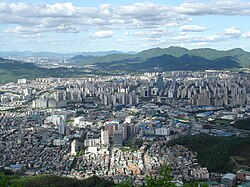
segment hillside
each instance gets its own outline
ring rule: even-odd
[[[31,63],[25,63],[17,61],[9,60],[1,58],[0,59],[0,84],[2,83],[6,83],[14,81],[17,81],[17,79],[24,78],[29,79],[33,79],[41,77],[60,77],[64,78],[69,77],[82,77],[86,75],[86,72],[84,72],[84,69],[72,68],[58,68],[48,69],[39,67]],[[95,75],[95,72],[91,73]]]
[[[137,63],[140,63],[148,61],[153,58],[158,57],[161,61],[160,57],[164,56],[164,55],[176,57],[178,58],[186,55],[200,57],[209,60],[214,61],[218,59],[227,58],[235,59],[235,63],[239,64],[240,67],[250,67],[250,53],[238,48],[226,51],[222,51],[208,48],[195,49],[191,50],[185,48],[179,47],[170,47],[168,48],[154,48],[143,51],[136,54],[114,54],[108,55],[101,57],[95,57],[91,59],[86,59],[83,55],[82,58],[77,59],[78,62],[81,62],[82,65],[86,64],[101,63],[112,63],[122,61]],[[71,61],[74,62],[74,56]]]
[[[0,83],[6,83],[11,81],[15,81],[19,78],[35,78],[40,75],[42,75],[42,70],[34,65],[30,63],[23,63],[11,60],[7,60],[2,58],[0,58]]]
[[[4,182],[4,184],[0,186],[4,186],[6,187],[10,186],[29,187],[43,187],[47,186],[60,187],[111,187],[115,185],[113,183],[97,177],[93,177],[86,179],[82,180],[72,179],[74,178],[61,177],[53,175],[43,175],[31,177],[20,178],[13,176],[6,176],[0,173],[0,180],[2,177],[2,182]]]
[[[249,130],[250,132],[250,118],[245,118],[247,119],[242,119],[235,122],[232,126],[235,128],[241,129],[244,130]]]
[[[191,71],[210,69],[225,69],[238,68],[240,67],[236,60],[230,57],[218,58],[220,59],[212,60],[207,60],[206,58],[198,57],[199,56],[184,55],[180,57],[175,57],[167,55],[162,55],[162,56],[150,58],[144,62],[136,64],[135,67],[136,69],[146,67],[150,68],[157,67],[165,71],[182,70],[193,70]]]
[[[240,169],[242,165],[243,169],[250,168],[250,137],[242,138],[237,137],[231,138],[218,137],[203,135],[199,135],[195,136],[185,136],[172,140],[168,142],[168,146],[172,146],[178,144],[184,145],[193,151],[196,151],[198,155],[197,156],[198,162],[203,166],[208,167],[210,172],[223,172],[221,173],[228,172],[234,170]],[[237,163],[238,167],[233,163],[233,159]]]
[[[75,61],[79,61],[84,59],[85,60],[90,60],[96,57],[92,56],[87,56],[81,55],[77,55],[71,58],[71,60]]]
[[[205,58],[196,56],[189,55],[185,55],[178,57],[173,56],[169,55],[161,55],[163,56],[153,57],[141,62],[137,62],[136,59],[128,60],[124,59],[124,60],[117,61],[104,63],[97,63],[96,65],[101,68],[104,69],[122,70],[143,71],[148,71],[153,70],[156,68],[160,71],[166,71],[185,70],[189,70],[193,71],[210,69],[214,69],[218,70],[227,69],[238,68],[242,67],[238,64],[237,60],[231,57],[225,57],[213,60],[209,60]]]

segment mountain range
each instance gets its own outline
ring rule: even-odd
[[[79,65],[99,63],[109,63],[114,64],[115,62],[120,63],[118,62],[137,63],[143,63],[143,62],[147,63],[153,60],[157,59],[161,61],[164,58],[166,58],[165,54],[166,55],[178,58],[186,59],[187,55],[194,60],[199,60],[220,61],[221,58],[226,64],[225,59],[235,60],[235,68],[244,67],[250,68],[250,52],[244,51],[243,49],[237,48],[226,51],[222,51],[208,48],[195,49],[191,50],[185,48],[179,47],[170,47],[168,48],[154,48],[150,49],[134,54],[112,54],[100,57],[94,57],[82,56],[72,57],[70,62],[75,62]],[[165,66],[170,62],[166,62]],[[227,68],[232,68],[231,65]],[[194,58],[199,57],[201,58]]]
[[[81,77],[87,74],[99,74],[106,75],[121,72],[132,72],[155,71],[189,70],[193,71],[210,69],[219,70],[225,70],[245,68],[250,68],[250,53],[238,48],[226,51],[221,51],[207,48],[203,49],[197,49],[189,50],[185,48],[177,47],[171,47],[167,48],[155,48],[143,51],[135,54],[121,53],[118,52],[102,56],[87,55],[79,54],[70,58],[69,65],[76,65],[79,68],[54,68],[48,69],[36,66],[35,64],[4,59],[5,58],[0,58],[0,83],[5,83],[11,81],[15,81],[19,78],[24,78],[33,79],[39,77]],[[82,67],[87,64],[93,64],[97,67],[94,71]],[[104,52],[103,54],[108,52]]]
[[[126,54],[123,52],[114,50],[112,51],[106,51],[88,52],[83,52],[65,53],[56,53],[45,51],[41,52],[23,51],[0,51],[0,57],[10,57],[8,56],[15,57],[70,57],[78,55],[89,56],[104,56],[112,54]],[[134,54],[134,52],[128,52],[128,54]]]
[[[2,83],[6,83],[14,81],[18,81],[16,80],[22,78],[30,79],[34,79],[40,77],[59,77],[63,78],[70,77],[81,77],[89,73],[85,72],[83,68],[66,68],[62,67],[58,68],[50,68],[50,69],[39,67],[36,65],[31,63],[23,62],[12,60],[5,59],[0,57],[0,84]],[[96,74],[94,71],[92,74]]]

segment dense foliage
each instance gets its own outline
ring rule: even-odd
[[[111,182],[101,179],[97,177],[92,177],[87,179],[81,180],[74,179],[72,178],[62,177],[51,175],[42,175],[31,177],[20,178],[18,177],[5,175],[4,173],[0,173],[0,187],[111,187],[115,185]]]
[[[214,69],[226,69],[239,68],[240,66],[235,59],[228,57],[221,58],[214,60],[209,60],[201,57],[186,55],[184,55],[180,57],[176,57],[169,55],[161,55],[163,56],[155,57],[151,58],[141,63],[134,64],[133,63],[132,68],[139,69],[145,69],[147,70],[156,67],[164,71],[188,70],[195,71],[199,70]]]
[[[249,130],[250,132],[250,118],[246,118],[248,119],[244,119],[236,121],[237,122],[232,125],[232,126],[239,129],[245,130]]]
[[[197,158],[199,163],[203,166],[207,166],[210,172],[226,172],[231,171],[235,167],[232,162],[231,159],[232,156],[239,156],[245,159],[245,163],[243,164],[250,166],[250,137],[243,138],[237,137],[230,138],[218,137],[203,135],[198,135],[196,136],[183,136],[168,142],[168,146],[172,146],[178,144],[184,145],[192,150],[197,152]]]
[[[173,181],[172,183],[172,179],[170,175],[171,171],[171,168],[166,165],[163,165],[160,169],[159,173],[159,177],[157,178],[155,178],[151,176],[147,176],[146,181],[146,187],[176,187],[176,185]]]
[[[172,177],[170,176],[171,170],[170,166],[164,165],[160,168],[159,175],[157,178],[153,178],[152,176],[147,176],[146,181],[146,187],[177,187],[177,185],[173,182],[172,181]],[[209,186],[205,183],[200,183],[200,184],[196,181],[190,181],[192,182],[185,183],[184,182],[183,187],[199,187],[197,186],[203,187],[207,187]]]

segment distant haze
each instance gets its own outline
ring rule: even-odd
[[[5,57],[11,56],[12,57],[18,56],[23,57],[57,57],[55,56],[62,57],[66,56],[70,57],[78,55],[89,56],[103,56],[113,54],[124,54],[123,52],[119,51],[106,51],[88,52],[81,52],[65,53],[61,53],[45,52],[41,52],[23,51],[0,51],[0,56]],[[127,54],[133,54],[136,52],[130,52]]]

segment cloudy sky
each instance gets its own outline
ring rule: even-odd
[[[73,1],[61,0],[45,0],[41,1],[31,0],[8,0],[0,1],[0,51],[24,50],[39,51],[64,52],[91,51],[107,51],[111,50],[130,51],[138,51],[150,48],[157,47],[182,46],[190,49],[195,48],[207,47],[224,50],[235,48],[242,48],[250,52],[250,0],[188,0],[157,0],[151,1],[129,0],[77,0]]]

